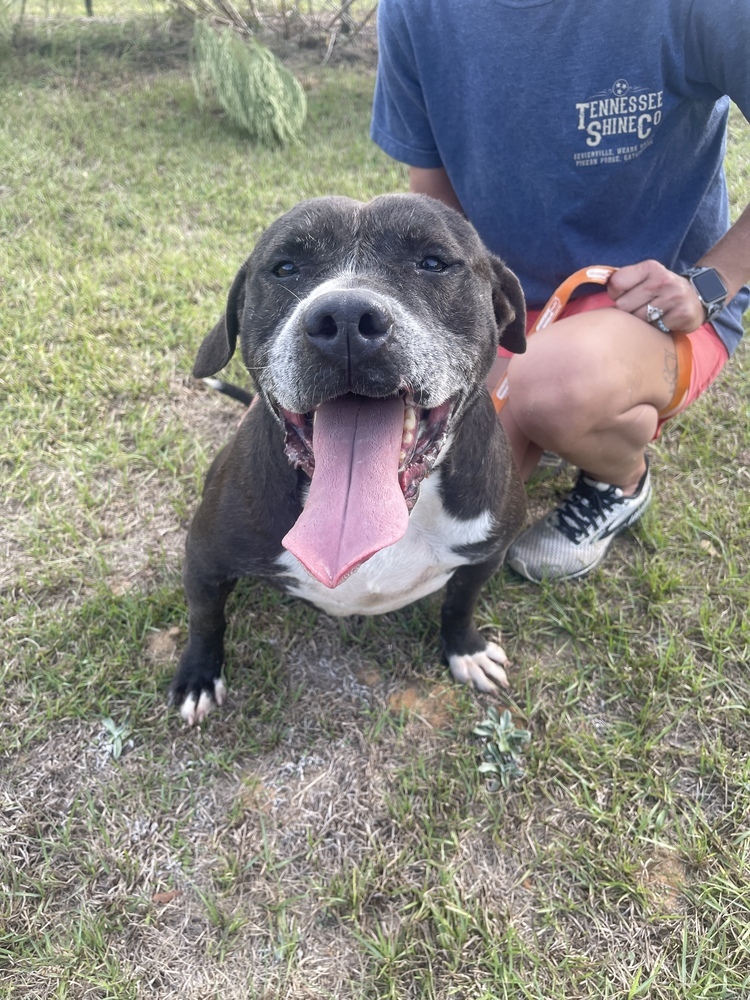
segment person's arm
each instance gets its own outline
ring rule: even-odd
[[[446,172],[444,168],[427,168],[409,167],[409,189],[411,193],[424,194],[441,201],[451,207],[464,214],[461,206]]]
[[[705,311],[690,282],[685,278],[671,271],[655,260],[647,260],[618,269],[608,281],[608,291],[619,309],[646,319],[646,308],[649,303],[663,310],[663,322],[672,332],[691,333],[705,322]],[[728,302],[735,296],[743,284],[750,281],[750,204],[727,232],[695,265],[715,268],[728,290]]]
[[[750,281],[750,206],[749,204],[734,224],[712,249],[699,260],[696,265],[713,267],[719,272],[728,290],[728,302],[736,295],[742,285]]]

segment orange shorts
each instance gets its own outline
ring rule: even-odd
[[[680,413],[700,396],[717,377],[729,357],[727,349],[710,323],[706,323],[687,336],[692,350],[692,366],[688,390],[680,406],[665,419],[660,419],[657,434],[663,423]],[[611,299],[606,291],[581,297],[568,303],[558,318],[562,318],[604,308],[615,308]],[[542,310],[531,310],[527,315],[527,331],[529,330]],[[511,358],[513,354],[500,346],[498,356]]]

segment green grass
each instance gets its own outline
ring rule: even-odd
[[[0,861],[0,998],[305,997],[715,1000],[750,996],[749,721],[750,379],[744,347],[717,386],[653,446],[657,500],[636,533],[620,540],[605,569],[579,584],[537,588],[501,573],[487,589],[479,612],[483,627],[502,630],[513,661],[511,696],[501,702],[450,686],[438,656],[436,600],[382,618],[339,623],[250,581],[233,598],[228,639],[230,702],[199,731],[185,731],[164,700],[187,623],[179,575],[183,536],[209,459],[236,424],[238,409],[189,382],[196,347],[220,314],[231,279],[265,224],[303,197],[335,192],[361,198],[405,187],[405,174],[367,140],[372,76],[352,69],[302,70],[310,108],[303,142],[282,152],[255,148],[217,112],[198,112],[182,49],[167,31],[76,24],[40,31],[42,42],[0,62],[0,297],[2,423],[1,618],[3,622]],[[524,779],[500,795],[490,795],[477,771],[479,745],[469,734],[494,702],[532,732]],[[750,192],[750,133],[736,117],[728,160],[735,210]],[[531,488],[532,509],[547,507],[567,484],[554,478]]]

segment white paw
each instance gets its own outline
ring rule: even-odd
[[[504,688],[510,687],[504,666],[508,665],[508,658],[502,648],[498,644],[489,642],[484,650],[471,654],[458,655],[454,654],[449,657],[449,668],[454,678],[461,683],[472,683],[477,690],[484,692],[498,692],[498,685]]]
[[[184,700],[180,709],[180,715],[189,726],[200,724],[215,706],[221,706],[226,698],[226,686],[221,678],[217,678],[214,682],[212,695],[204,689],[197,700],[193,694],[189,694]]]

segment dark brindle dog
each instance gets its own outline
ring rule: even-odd
[[[195,377],[211,376],[229,361],[239,337],[244,362],[260,396],[209,470],[202,501],[189,530],[184,580],[190,611],[189,639],[170,692],[189,725],[200,721],[225,695],[222,673],[225,602],[239,577],[258,576],[334,615],[375,614],[397,609],[448,584],[440,618],[443,650],[454,677],[486,691],[507,683],[504,651],[477,631],[472,616],[481,587],[500,565],[525,516],[524,494],[484,383],[499,341],[515,353],[525,350],[524,304],[517,278],[484,248],[472,227],[457,212],[423,196],[389,195],[364,204],[343,198],[324,198],[301,203],[269,227],[231,285],[225,315],[201,345],[194,368]]]

